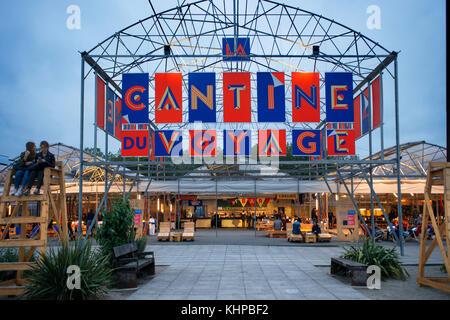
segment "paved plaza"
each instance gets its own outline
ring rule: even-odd
[[[299,244],[289,243],[285,238],[273,239],[266,237],[264,232],[251,231],[237,230],[219,230],[217,234],[215,230],[197,230],[195,242],[158,242],[154,236],[150,237],[147,249],[155,252],[156,264],[160,271],[149,281],[138,288],[128,299],[137,300],[167,299],[174,300],[213,300],[217,299],[246,300],[258,299],[303,300],[329,299],[362,300],[370,299],[361,290],[369,290],[354,287],[329,274],[330,258],[340,255],[343,251],[343,246],[349,246],[353,243],[330,242],[332,243]],[[408,242],[405,246],[405,254],[401,259],[404,265],[414,266],[418,264],[419,246],[417,242]],[[428,262],[431,265],[443,264],[439,251],[435,250]],[[392,242],[378,242],[384,246],[393,247]],[[438,297],[445,300],[448,295],[438,292]],[[435,290],[430,288],[415,288],[419,290]]]

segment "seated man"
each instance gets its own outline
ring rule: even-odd
[[[273,226],[275,231],[281,231],[282,226],[283,224],[279,217],[280,216],[277,216],[275,221],[274,222]]]
[[[298,235],[298,234],[302,235],[303,238],[303,234],[301,230],[301,225],[300,220],[298,217],[293,224],[292,234]]]
[[[33,194],[37,195],[40,194],[40,188],[43,184],[44,172],[44,168],[49,167],[55,168],[55,158],[53,154],[49,150],[49,145],[47,141],[42,141],[40,144],[41,151],[36,155],[36,163],[32,165],[29,169],[31,171],[29,179],[27,188],[24,192],[24,195],[29,195],[32,186],[37,175],[38,182],[37,180],[37,185],[36,189]]]

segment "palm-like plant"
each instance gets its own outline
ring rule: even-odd
[[[405,280],[407,276],[409,276],[408,272],[401,266],[399,254],[395,250],[395,248],[389,249],[379,245],[377,245],[370,239],[364,239],[358,247],[350,246],[350,248],[344,248],[345,252],[341,257],[347,259],[368,265],[377,265],[381,270],[381,277],[383,280],[387,278],[395,278]]]
[[[109,265],[108,257],[103,256],[101,252],[92,250],[90,242],[83,246],[78,242],[74,245],[63,245],[59,250],[49,250],[46,254],[42,255],[37,260],[37,265],[31,269],[30,274],[25,278],[31,283],[26,286],[25,299],[54,300],[83,300],[97,298],[102,295],[107,293],[109,288],[112,284],[111,276],[113,271]],[[72,265],[80,267],[80,289],[69,289],[67,283],[68,275],[68,267]]]

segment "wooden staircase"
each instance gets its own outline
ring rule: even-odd
[[[7,173],[4,186],[3,194],[0,198],[0,230],[3,230],[0,237],[0,251],[3,248],[18,248],[18,262],[12,262],[0,263],[0,271],[16,271],[16,278],[6,281],[0,283],[0,295],[19,295],[24,293],[27,280],[23,278],[23,272],[32,268],[37,263],[29,261],[38,247],[40,254],[45,254],[47,246],[48,234],[48,226],[51,221],[54,220],[59,231],[58,237],[62,242],[67,243],[68,239],[66,199],[65,189],[64,172],[62,162],[58,161],[55,168],[44,168],[44,174],[43,185],[41,189],[42,194],[38,195],[18,196],[10,195],[11,190],[11,186],[14,182],[14,175],[15,171],[11,169]],[[37,217],[31,216],[28,208],[30,201],[37,201],[40,206],[40,215]],[[27,230],[30,226],[39,224],[39,231],[34,237],[29,238],[27,234]],[[16,226],[20,226],[21,231],[19,236],[12,236],[9,232],[11,224]],[[8,234],[10,239],[5,239]]]
[[[418,276],[417,280],[419,287],[423,285],[430,286],[445,291],[450,292],[450,261],[449,257],[450,253],[450,224],[448,220],[450,216],[450,163],[436,162],[430,162],[429,164],[424,196],[425,202],[423,212],[422,228],[420,238],[420,252]],[[444,264],[446,268],[447,277],[435,278],[425,277],[425,265],[436,246],[438,245],[443,258]],[[431,198],[432,186],[443,186],[444,200],[444,211],[442,222],[439,217],[435,216],[432,206],[430,202]],[[435,238],[427,249],[427,226],[431,220],[435,234]]]

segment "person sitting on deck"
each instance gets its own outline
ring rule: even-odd
[[[37,185],[36,189],[33,194],[37,195],[40,194],[40,189],[43,183],[44,173],[44,168],[49,167],[55,168],[55,157],[49,150],[49,145],[47,141],[42,141],[40,144],[41,151],[36,156],[37,162],[32,165],[29,170],[31,170],[27,188],[24,192],[24,195],[29,195],[32,186],[37,175]]]
[[[15,175],[14,184],[15,188],[14,193],[15,196],[21,196],[26,185],[27,185],[30,173],[29,168],[31,168],[36,158],[36,147],[34,142],[26,142],[26,150],[20,154],[19,160],[15,163],[13,167],[16,171]]]
[[[273,227],[275,231],[281,231],[282,226],[283,224],[278,215],[277,214],[276,219],[274,222]]]

